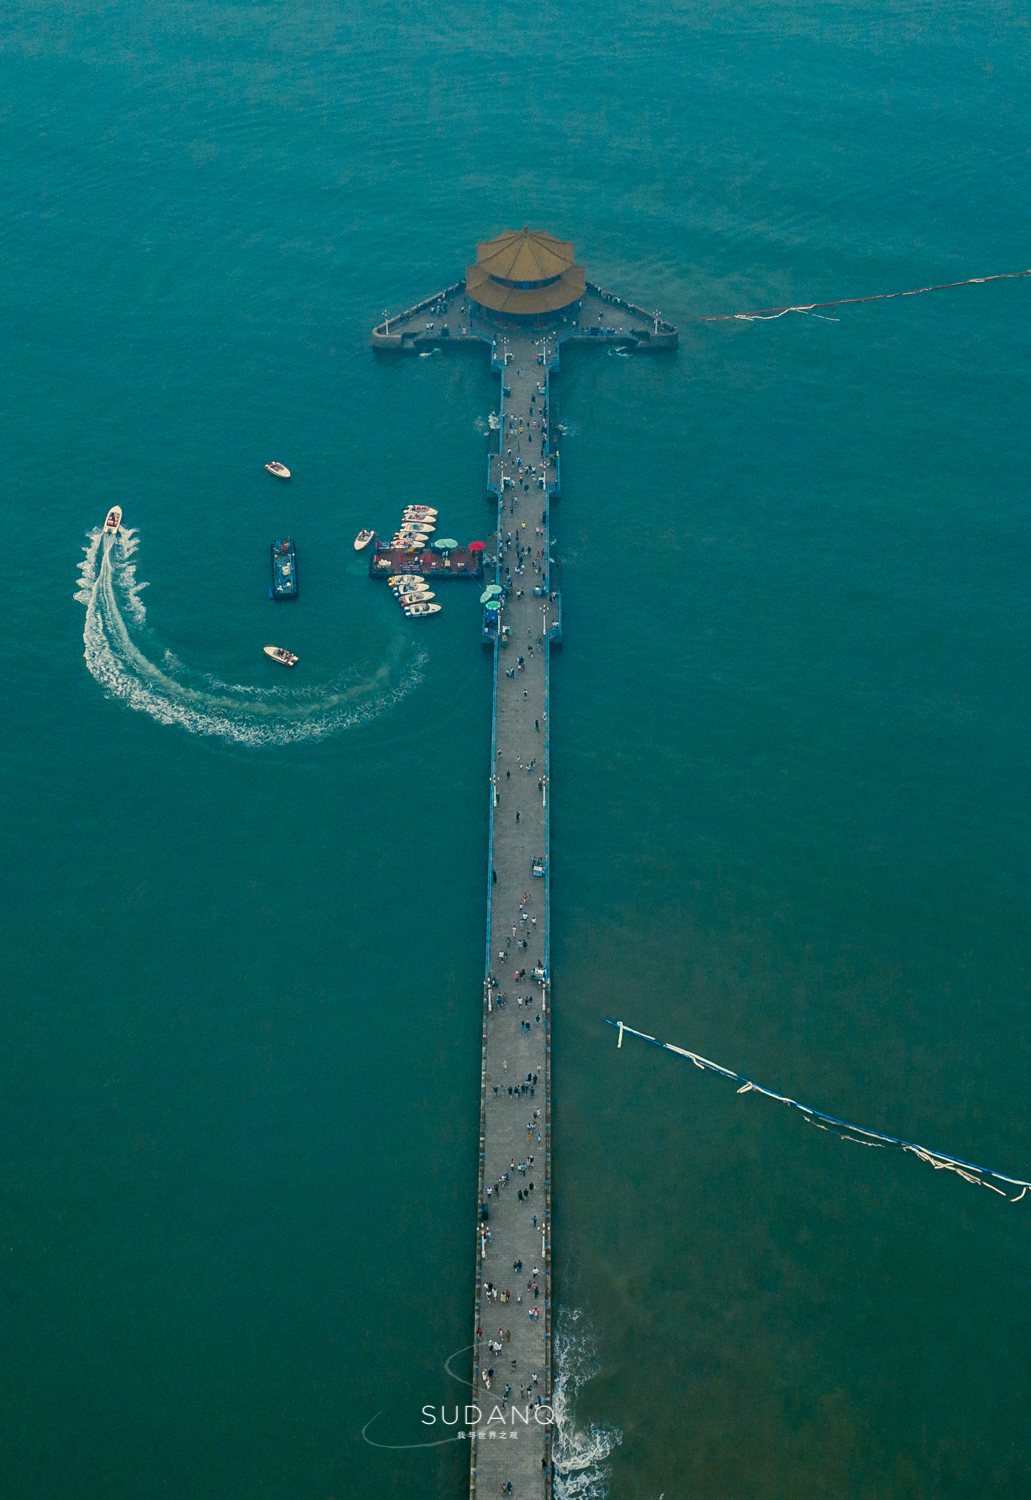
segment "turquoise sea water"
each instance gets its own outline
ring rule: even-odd
[[[658,363],[569,354],[555,388],[565,484],[553,526],[565,564],[566,647],[552,674],[556,1264],[570,1397],[563,1495],[722,1500],[1027,1495],[1029,1211],[905,1157],[860,1149],[640,1043],[616,1052],[607,1014],[680,1043],[819,1107],[1027,1177],[1029,1032],[1028,280],[763,323],[695,323],[698,314],[865,295],[1028,266],[1028,23],[1022,6],[922,5],[269,5],[113,3],[8,7],[2,68],[5,595],[0,1490],[15,1499],[459,1496],[466,1482],[466,1447],[374,1451],[360,1429],[384,1443],[421,1442],[420,1407],[463,1398],[442,1362],[470,1341],[490,676],[470,591],[416,631],[369,584],[349,543],[361,524],[386,529],[415,482],[461,537],[486,531],[482,419],[495,397],[484,359],[376,362],[367,348],[371,323],[459,275],[478,239],[527,221],[573,239],[589,274],[680,323],[680,355]],[[134,535],[96,606],[76,600],[95,530],[116,501]],[[302,598],[278,609],[266,600],[269,538],[296,536]],[[258,651],[279,637],[302,657],[288,681]],[[287,488],[261,470],[272,456],[295,469]]]

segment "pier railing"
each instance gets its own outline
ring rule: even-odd
[[[465,290],[465,282],[464,278],[454,284],[424,299],[413,307],[386,319],[384,323],[373,329],[374,337],[386,337],[390,335],[391,325],[403,324],[412,318],[421,315],[431,308]]]
[[[585,286],[587,291],[597,296],[603,301],[612,306],[624,308],[628,311],[656,325],[658,332],[672,334],[677,332],[676,326],[664,319],[654,311],[650,312],[624,298],[588,281]]]

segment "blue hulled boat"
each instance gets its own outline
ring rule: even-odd
[[[297,597],[296,553],[293,541],[289,538],[275,540],[271,545],[271,557],[272,587],[269,595],[274,599],[281,600]]]

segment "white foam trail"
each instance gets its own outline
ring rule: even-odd
[[[614,1448],[622,1442],[622,1433],[617,1429],[591,1424],[585,1428],[576,1421],[576,1400],[580,1388],[599,1371],[595,1341],[581,1310],[561,1309],[558,1315],[554,1349],[553,1407],[556,1425],[553,1443],[553,1458],[555,1466],[555,1494],[558,1500],[603,1500],[607,1493],[609,1474],[605,1462]]]
[[[175,654],[165,650],[161,667],[150,661],[131,636],[126,616],[136,628],[145,624],[146,610],[138,594],[148,585],[136,581],[135,565],[128,562],[138,547],[137,533],[129,530],[114,537],[99,530],[89,533],[90,543],[79,566],[82,580],[74,597],[85,606],[84,653],[89,671],[111,696],[165,724],[176,724],[191,732],[254,746],[315,740],[376,717],[421,682],[425,654],[401,670],[400,679],[392,682],[398,663],[384,663],[371,679],[304,688],[232,686],[207,677],[204,687],[191,687],[172,674],[185,671]]]

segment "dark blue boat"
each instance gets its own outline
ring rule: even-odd
[[[293,541],[288,538],[274,540],[271,546],[272,587],[269,596],[278,601],[297,597],[298,592],[296,568],[296,555]]]

